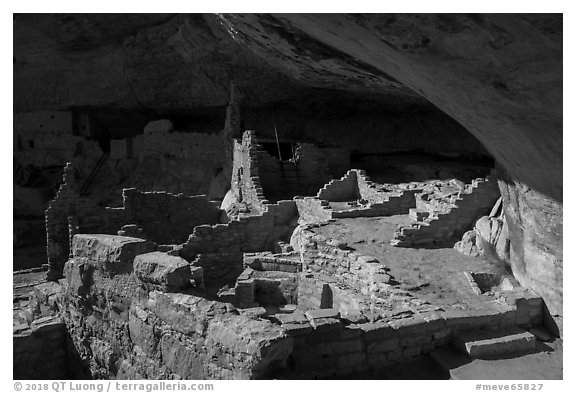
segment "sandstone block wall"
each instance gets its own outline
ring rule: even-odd
[[[180,193],[191,195],[206,194],[211,199],[220,199],[224,197],[230,181],[228,165],[232,157],[227,156],[225,136],[223,132],[204,133],[179,130],[171,132],[160,128],[158,132],[146,133],[123,139],[115,139],[110,141],[110,157],[106,177],[100,176],[102,180],[110,178],[116,179],[113,183],[116,191],[124,188],[133,187],[147,191],[164,190],[175,194]]]
[[[61,292],[47,287],[37,301],[52,303],[65,322],[79,357],[89,368],[94,378],[168,379],[178,378],[199,379],[237,379],[278,377],[287,372],[294,372],[301,377],[343,376],[411,359],[448,343],[456,333],[478,329],[500,329],[511,326],[529,327],[543,322],[543,300],[521,288],[502,294],[502,307],[494,311],[479,311],[448,309],[436,313],[427,309],[395,314],[385,320],[367,319],[371,310],[383,315],[371,302],[375,297],[401,299],[401,293],[392,288],[387,268],[373,258],[356,254],[341,243],[314,234],[301,228],[291,239],[303,262],[303,273],[248,270],[246,277],[239,277],[236,294],[248,307],[267,302],[270,292],[282,296],[278,303],[293,301],[297,291],[298,308],[309,310],[277,314],[272,320],[258,318],[258,313],[240,312],[230,304],[206,299],[185,288],[171,287],[172,294],[151,287],[149,278],[162,277],[147,269],[143,277],[140,260],[151,255],[154,245],[145,240],[119,236],[79,235],[74,236],[74,256],[66,263],[65,278],[50,286],[62,285]],[[294,204],[270,205],[268,213],[283,222],[296,210]],[[196,227],[197,232],[210,233],[227,225]],[[253,258],[249,259],[263,269],[268,259]],[[179,259],[169,266],[183,267],[186,263]],[[403,304],[410,304],[407,296],[401,300]]]
[[[75,179],[74,170],[69,163],[64,169],[64,181],[53,201],[51,201],[45,215],[47,238],[48,261],[51,268],[51,276],[58,278],[62,272],[63,266],[70,254],[70,246],[73,235],[77,233],[102,233],[115,234],[125,224],[135,224],[141,227],[143,236],[161,244],[175,244],[184,242],[197,225],[218,223],[222,213],[216,202],[208,201],[204,195],[192,196],[162,192],[143,192],[136,189],[123,189],[123,206],[118,208],[101,208],[91,196],[80,196]]]
[[[282,325],[288,334],[294,337],[293,351],[291,356],[294,360],[295,370],[301,378],[319,378],[343,376],[379,368],[409,360],[430,352],[435,348],[448,344],[457,333],[478,330],[497,330],[519,325],[518,315],[528,315],[524,306],[490,313],[478,313],[453,310],[442,312],[428,312],[419,314],[412,317],[393,320],[369,322],[364,319],[358,319],[353,316],[346,317],[334,312],[328,317],[321,315],[316,319],[314,313],[307,312],[305,318],[293,318]],[[532,309],[538,314],[541,307],[534,305]],[[538,324],[538,316],[527,324]]]
[[[494,178],[490,177],[486,180],[475,180],[469,192],[463,192],[447,212],[443,213],[432,214],[422,222],[417,222],[408,227],[399,228],[391,244],[404,247],[423,245],[453,245],[466,231],[472,227],[478,218],[490,212],[499,196],[499,192]]]
[[[360,315],[362,310],[368,310],[370,307],[370,300],[368,296],[364,296],[356,290],[352,289],[335,278],[331,276],[320,274],[305,273],[300,276],[298,291],[298,309],[304,311],[314,309],[319,309],[332,308],[344,315]]]
[[[362,200],[363,204],[358,207],[351,207],[344,210],[334,211],[330,214],[332,218],[344,218],[367,217],[383,216],[407,213],[411,208],[415,207],[415,200],[414,196],[419,188],[391,191],[384,186],[373,183],[363,170],[351,169],[341,179],[333,180],[320,189],[316,197],[321,200],[325,200],[331,202],[347,202],[351,201]],[[311,219],[315,216],[322,216],[322,209],[309,202],[306,205],[306,213]]]
[[[319,148],[311,144],[302,143],[297,146],[294,159],[287,161],[280,161],[266,152],[256,139],[255,131],[245,131],[241,140],[235,140],[234,145],[233,171],[231,188],[236,200],[248,205],[256,212],[263,212],[268,201],[289,200],[296,196],[308,196],[315,195],[320,187],[330,180],[331,175],[340,176],[348,169],[350,160],[348,150],[339,148]]]
[[[257,143],[254,131],[245,131],[241,140],[234,140],[233,163],[232,174],[231,189],[237,201],[249,205],[251,209],[257,212],[263,212],[265,208],[264,206],[267,202],[263,189],[261,185],[257,153]]]
[[[280,201],[279,203],[266,205],[266,210],[262,215],[241,217],[226,224],[206,225],[197,226],[186,242],[182,246],[180,252],[187,260],[200,253],[215,253],[236,250],[244,252],[254,252],[266,250],[273,251],[273,241],[286,237],[296,224],[297,216],[297,210],[294,201]]]
[[[323,186],[318,192],[316,196],[317,198],[333,202],[344,202],[356,200],[360,198],[360,194],[358,188],[357,172],[354,170],[349,170],[342,178],[333,180]]]
[[[13,147],[14,175],[13,179],[14,191],[14,213],[26,216],[42,216],[54,194],[54,190],[58,188],[58,176],[55,168],[60,167],[73,160],[89,171],[102,153],[96,141],[87,139],[90,134],[90,129],[81,132],[77,114],[67,111],[40,111],[14,114]]]
[[[173,194],[165,192],[143,192],[136,189],[125,189],[123,193],[124,207],[124,221],[128,224],[137,224],[141,226],[145,235],[157,243],[174,244],[184,242],[196,226],[206,224],[214,225],[220,221],[221,213],[217,203],[209,201],[204,195],[190,196],[179,194]]]
[[[361,303],[365,309],[375,306],[378,298],[386,298],[395,290],[390,284],[393,278],[389,273],[389,269],[385,265],[385,261],[379,261],[370,256],[362,255],[348,248],[347,245],[314,233],[301,226],[293,234],[291,243],[296,251],[300,252],[304,274],[311,274],[307,283],[304,275],[303,297],[300,301],[305,302],[306,296],[329,291],[341,293],[344,300],[340,302],[343,306],[342,312],[357,309]],[[358,299],[362,299],[355,305],[345,301],[346,295],[345,291],[352,291]],[[312,298],[322,297],[317,295],[311,297],[311,304],[319,303]],[[324,289],[323,283],[329,284],[329,288]],[[307,294],[306,284],[309,288]],[[399,298],[405,297],[399,294]]]
[[[298,274],[289,272],[269,271],[261,271],[250,268],[246,268],[237,279],[234,289],[236,304],[240,307],[245,308],[263,306],[279,306],[287,304],[297,304],[299,295],[299,288],[300,278]]]
[[[93,378],[152,379],[243,379],[263,377],[276,363],[281,364],[291,351],[293,341],[286,336],[281,328],[266,320],[255,320],[237,313],[225,304],[184,293],[166,293],[150,289],[136,278],[132,268],[135,259],[148,251],[133,247],[143,242],[115,236],[116,248],[99,246],[100,238],[95,237],[93,251],[84,256],[75,257],[67,263],[66,276],[61,282],[64,288],[58,302],[58,306],[80,356],[89,365]],[[106,270],[103,258],[109,263],[121,264],[125,269]]]
[[[280,200],[291,199],[295,196],[310,196],[315,195],[319,188],[330,179],[327,162],[322,153],[312,145],[305,144],[301,144],[296,153],[296,159],[289,161],[281,161],[272,156],[259,146],[257,150],[257,156],[261,185],[268,200]]]
[[[327,201],[323,201],[312,197],[305,197],[301,198],[295,198],[294,201],[297,207],[299,216],[299,221],[303,223],[314,223],[325,222],[331,219],[333,212]]]

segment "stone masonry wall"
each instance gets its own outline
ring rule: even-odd
[[[187,259],[200,253],[226,251],[238,246],[241,252],[254,252],[268,250],[273,251],[273,241],[287,235],[298,215],[294,201],[281,201],[277,204],[267,205],[267,209],[262,215],[242,217],[225,224],[207,225],[202,225],[195,227],[193,232],[185,243],[181,247],[180,253]]]
[[[373,308],[377,298],[387,298],[394,289],[390,284],[393,278],[388,274],[389,269],[373,257],[362,255],[348,248],[346,244],[336,241],[314,233],[309,229],[313,226],[301,225],[293,232],[291,243],[295,250],[300,252],[304,273],[312,276],[302,278],[303,282],[307,278],[320,284],[316,286],[316,297],[320,297],[319,293],[323,291],[323,283],[329,284],[331,289],[339,287],[343,290],[352,290],[360,301],[365,309]],[[400,294],[397,298],[404,298]]]
[[[50,266],[49,278],[56,279],[60,277],[64,264],[69,257],[72,236],[77,233],[103,233],[114,234],[125,224],[137,224],[143,229],[142,235],[158,243],[165,244],[176,244],[185,241],[196,225],[219,223],[221,212],[217,203],[208,201],[205,196],[188,196],[181,194],[176,195],[164,192],[144,192],[134,189],[123,189],[123,206],[119,208],[106,208],[99,206],[93,198],[79,195],[73,169],[69,163],[64,170],[64,181],[54,199],[46,211],[46,223],[48,262]]]
[[[339,179],[332,180],[323,186],[318,192],[316,196],[319,199],[326,200],[332,202],[344,202],[359,199],[360,195],[358,188],[357,173],[355,170],[349,170],[346,174]]]
[[[402,298],[402,291],[396,290],[390,285],[392,278],[380,262],[368,256],[355,255],[354,251],[347,250],[345,244],[312,233],[303,226],[296,230],[292,240],[295,249],[300,250],[303,263],[303,272],[300,280],[298,309],[307,312],[278,318],[287,332],[294,337],[294,347],[291,358],[299,375],[303,378],[318,378],[339,376],[356,373],[412,359],[449,343],[452,337],[460,333],[478,330],[498,330],[516,326],[526,328],[542,324],[544,312],[542,298],[521,287],[503,294],[502,307],[491,310],[463,310],[455,308],[436,309],[426,306],[410,296]],[[373,299],[386,299],[387,303],[394,299],[401,301],[403,313],[398,309],[392,314],[374,307]],[[371,315],[379,315],[381,319],[371,319]]]
[[[112,182],[114,192],[123,188],[136,188],[147,191],[164,190],[175,194],[182,193],[189,195],[207,194],[210,199],[219,199],[223,198],[230,184],[229,172],[232,159],[225,150],[228,146],[224,132],[201,133],[184,130],[172,131],[172,124],[168,119],[149,123],[145,133],[130,138],[111,140],[110,156],[106,170],[106,176],[99,176],[99,180]]]
[[[261,182],[264,193],[269,200],[282,200],[291,199],[295,196],[311,196],[315,195],[320,187],[330,180],[329,168],[327,159],[320,149],[310,144],[300,144],[296,151],[296,155],[295,159],[287,161],[281,161],[272,156],[259,146],[257,153],[258,164]]]
[[[48,276],[52,279],[60,278],[64,264],[69,257],[71,240],[72,235],[84,231],[91,231],[97,228],[104,230],[110,230],[103,221],[104,209],[99,207],[93,199],[88,197],[81,197],[77,189],[74,170],[69,162],[64,168],[63,181],[55,197],[49,204],[45,214],[47,245],[47,253],[49,268]]]
[[[331,219],[333,212],[328,202],[311,197],[294,198],[298,211],[299,217],[299,221],[303,223],[316,223],[325,222]]]
[[[448,244],[453,245],[466,231],[472,227],[478,218],[490,212],[500,195],[496,182],[491,176],[484,180],[475,180],[472,184],[470,191],[461,193],[449,210],[445,213],[433,214],[421,222],[416,222],[410,226],[399,228],[392,242],[395,246],[406,247],[417,245],[443,245]]]
[[[542,298],[525,295],[529,298],[517,303],[512,299],[509,307],[499,311],[476,313],[461,310],[431,311],[420,313],[410,317],[386,321],[382,320],[371,322],[353,315],[344,317],[335,309],[310,310],[300,314],[296,312],[289,317],[279,318],[287,333],[294,338],[293,349],[291,356],[295,371],[300,378],[321,378],[351,375],[388,366],[416,358],[450,342],[452,337],[460,333],[476,330],[499,330],[521,325],[527,327],[541,322]]]
[[[265,198],[263,190],[260,181],[257,153],[257,143],[254,131],[245,131],[241,141],[235,139],[234,143],[233,162],[231,188],[236,200],[249,206],[255,211],[261,213],[265,209],[264,205],[268,202]]]
[[[315,378],[346,375],[378,368],[417,357],[449,342],[455,334],[476,329],[493,330],[514,326],[528,327],[542,323],[542,299],[524,290],[506,293],[504,305],[495,311],[446,310],[420,309],[409,316],[383,320],[367,320],[366,316],[350,311],[344,316],[334,308],[315,309],[275,315],[270,320],[240,312],[230,304],[199,297],[192,288],[173,288],[170,292],[149,287],[148,281],[163,280],[160,271],[141,267],[138,262],[153,254],[156,261],[161,253],[150,253],[155,246],[146,240],[110,235],[76,235],[73,241],[73,257],[66,263],[65,278],[58,282],[63,288],[57,293],[56,306],[69,332],[81,361],[88,365],[94,379],[226,379],[277,378],[291,371],[301,378]],[[346,249],[344,245],[330,240],[302,235],[298,237],[305,253],[317,249],[319,258],[304,255],[305,270],[302,274],[304,279],[310,279],[308,270],[316,270],[322,266],[327,276],[353,283],[355,277],[364,283],[359,286],[374,294],[375,278],[388,279],[377,260],[359,255],[355,263],[344,255],[335,256]],[[335,289],[333,300],[341,304],[344,293],[330,281],[326,281]],[[185,266],[186,262],[178,262],[178,271]],[[327,279],[318,275],[319,282]],[[380,268],[371,270],[371,264]]]
[[[241,141],[235,139],[234,148],[233,171],[231,189],[237,201],[246,204],[260,214],[269,201],[288,200],[295,196],[308,196],[315,195],[318,189],[333,176],[340,176],[349,166],[349,154],[347,149],[335,148],[319,148],[311,144],[300,144],[296,150],[294,160],[281,161],[267,153],[257,141],[255,131],[245,131]]]
[[[231,277],[242,271],[242,252],[274,251],[274,241],[288,239],[293,228],[297,225],[297,209],[294,201],[281,201],[277,204],[269,204],[262,215],[242,217],[226,224],[208,225],[197,226],[186,242],[179,246],[179,254],[194,265],[204,267],[204,278],[209,284],[212,279],[217,281],[221,279]]]
[[[184,242],[196,226],[206,224],[213,225],[219,223],[222,211],[218,208],[218,202],[211,202],[203,195],[189,196],[181,194],[173,194],[165,192],[143,192],[133,188],[123,190],[123,211],[115,210],[113,214],[122,214],[125,224],[138,224],[146,237],[160,244],[175,244]]]
[[[331,218],[344,218],[365,217],[384,216],[400,214],[406,214],[411,208],[415,207],[415,195],[420,189],[416,188],[399,190],[394,191],[386,189],[384,186],[373,183],[363,170],[350,169],[341,179],[331,181],[321,188],[317,195],[317,199],[333,202],[342,202],[360,200],[364,203],[358,207],[352,207],[344,210],[331,212]],[[307,211],[314,213],[318,216],[322,212],[321,207],[314,206],[311,202],[306,202]],[[300,203],[303,207],[305,203]]]
[[[66,265],[66,278],[59,282],[64,288],[57,304],[81,359],[89,365],[93,378],[144,379],[244,379],[263,377],[277,363],[281,364],[292,350],[292,339],[286,336],[281,328],[266,320],[255,320],[239,314],[227,305],[186,293],[157,291],[148,287],[133,272],[134,257],[150,251],[152,245],[144,240],[117,236],[91,237],[75,238],[75,255]]]

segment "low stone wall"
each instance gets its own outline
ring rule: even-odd
[[[333,240],[312,232],[309,226],[300,225],[294,232],[291,239],[291,243],[296,251],[300,252],[304,277],[305,279],[307,274],[311,274],[310,278],[315,284],[308,283],[311,289],[302,295],[308,296],[324,292],[323,282],[329,285],[328,290],[333,292],[351,290],[360,298],[364,297],[365,309],[372,309],[375,313],[379,309],[377,305],[379,299],[386,299],[393,294],[399,299],[405,299],[408,305],[411,299],[393,286],[394,280],[385,264],[370,256],[362,255],[349,249],[346,244]],[[345,308],[355,309],[351,305]],[[315,296],[321,299],[321,294]],[[312,300],[312,304],[317,303]]]
[[[318,199],[330,202],[350,202],[359,200],[363,203],[356,207],[351,207],[344,210],[336,211],[331,212],[331,218],[348,218],[367,217],[386,216],[400,214],[406,214],[412,208],[416,207],[415,195],[421,188],[391,190],[386,188],[386,186],[373,183],[363,170],[351,169],[340,179],[331,181],[321,188],[316,197]],[[311,218],[308,222],[322,222],[312,220],[318,216],[322,217],[321,211],[318,207],[307,201],[308,208],[306,212],[306,216]]]
[[[246,268],[238,278],[234,287],[235,297],[234,301],[237,306],[242,308],[246,308],[262,306],[279,306],[287,304],[297,304],[298,300],[299,276],[297,273],[274,271],[262,271]]]
[[[266,206],[266,210],[262,215],[242,217],[226,224],[206,225],[197,226],[186,242],[180,246],[180,254],[188,260],[192,260],[199,254],[241,251],[242,252],[255,252],[267,250],[272,251],[274,241],[288,237],[291,231],[296,224],[297,216],[296,205],[294,201],[281,201],[276,204],[270,204]]]
[[[329,201],[324,201],[311,197],[306,197],[302,198],[295,198],[294,200],[298,209],[299,221],[303,223],[317,223],[326,222],[331,219],[333,212],[329,205]]]
[[[439,246],[452,246],[466,231],[472,227],[478,218],[490,212],[499,196],[497,184],[491,176],[486,179],[478,179],[474,181],[468,191],[461,193],[449,210],[435,214],[431,214],[421,222],[414,222],[411,226],[401,227],[397,230],[391,244],[401,247],[422,246],[430,245]]]
[[[364,207],[355,208],[339,211],[333,211],[331,215],[334,218],[346,218],[369,217],[389,216],[391,215],[406,214],[409,210],[415,206],[415,194],[419,190],[407,190],[400,193],[389,193],[386,197],[387,199],[382,202],[370,203]]]
[[[380,368],[416,358],[450,342],[452,338],[459,333],[477,330],[498,330],[519,325],[530,326],[541,322],[540,316],[529,317],[541,313],[542,305],[540,297],[526,299],[503,311],[476,313],[470,311],[456,310],[428,312],[404,318],[387,321],[382,320],[370,322],[356,316],[344,317],[335,309],[310,310],[305,313],[295,313],[288,316],[280,315],[278,319],[287,334],[294,338],[294,346],[291,356],[296,373],[302,378],[320,378],[344,376]]]
[[[370,309],[370,297],[362,294],[356,290],[348,287],[332,276],[320,274],[305,273],[300,276],[298,291],[298,309],[304,311],[312,309],[318,309],[333,308],[339,311],[343,315],[361,315],[363,310],[365,311]]]
[[[292,339],[286,336],[281,328],[265,320],[255,320],[237,313],[228,305],[186,293],[169,293],[152,289],[145,284],[150,276],[157,281],[168,275],[157,274],[146,269],[145,281],[141,281],[142,269],[138,266],[139,276],[135,275],[132,266],[139,265],[138,259],[149,250],[144,240],[116,236],[104,239],[96,236],[92,241],[87,237],[77,237],[77,243],[89,241],[92,246],[81,247],[92,251],[81,254],[80,250],[66,265],[66,278],[60,281],[63,289],[58,300],[59,310],[81,358],[89,365],[93,378],[148,379],[243,379],[264,377],[277,363],[281,364],[292,350]]]

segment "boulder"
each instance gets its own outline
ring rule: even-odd
[[[191,285],[192,274],[189,263],[181,257],[173,256],[160,252],[152,252],[139,255],[134,259],[134,273],[137,278],[144,282],[174,288],[184,288]]]
[[[133,260],[137,255],[149,252],[155,248],[154,244],[143,239],[113,235],[99,234],[78,234],[74,236],[72,244],[72,252],[75,259],[86,259],[88,263],[100,270],[117,272],[130,270]]]

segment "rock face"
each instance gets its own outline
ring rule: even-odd
[[[334,54],[353,58],[360,64],[355,69],[357,76],[365,76],[366,66],[374,73],[393,78],[417,92],[461,123],[476,136],[513,177],[557,200],[562,200],[562,56],[562,18],[560,14],[534,15],[385,14],[351,15],[288,14],[276,15],[233,14],[222,17],[229,24],[230,34],[240,42],[261,54],[270,62],[281,63],[295,75],[300,75],[303,67],[322,59],[323,71],[328,73],[338,61]]]
[[[554,315],[562,315],[563,283],[563,239],[562,204],[516,181],[502,181],[498,182],[502,193],[504,210],[510,241],[510,262],[514,275],[522,285],[532,288],[543,296],[550,311]]]
[[[522,285],[533,289],[544,297],[548,310],[552,316],[561,316],[563,300],[563,240],[562,205],[519,182],[508,179],[501,179],[498,183],[502,197],[489,216],[483,216],[476,223],[474,228],[463,235],[462,240],[455,244],[455,248],[464,254],[473,256],[490,255],[508,263],[514,275]]]
[[[189,263],[180,257],[172,256],[159,252],[138,255],[134,260],[134,271],[136,276],[142,281],[174,288],[185,288],[190,285],[190,280],[192,276],[190,269]]]
[[[275,100],[290,92],[284,77],[267,65],[255,60],[252,54],[226,37],[210,15],[193,14],[185,15],[158,14],[152,15],[121,15],[111,16],[53,14],[55,15],[17,15],[14,19],[15,45],[19,48],[14,55],[15,77],[22,94],[15,95],[15,112],[41,109],[92,106],[108,106],[118,109],[153,108],[157,110],[170,110],[176,107],[190,109],[225,105],[228,100],[230,75],[251,85],[257,101]]]

